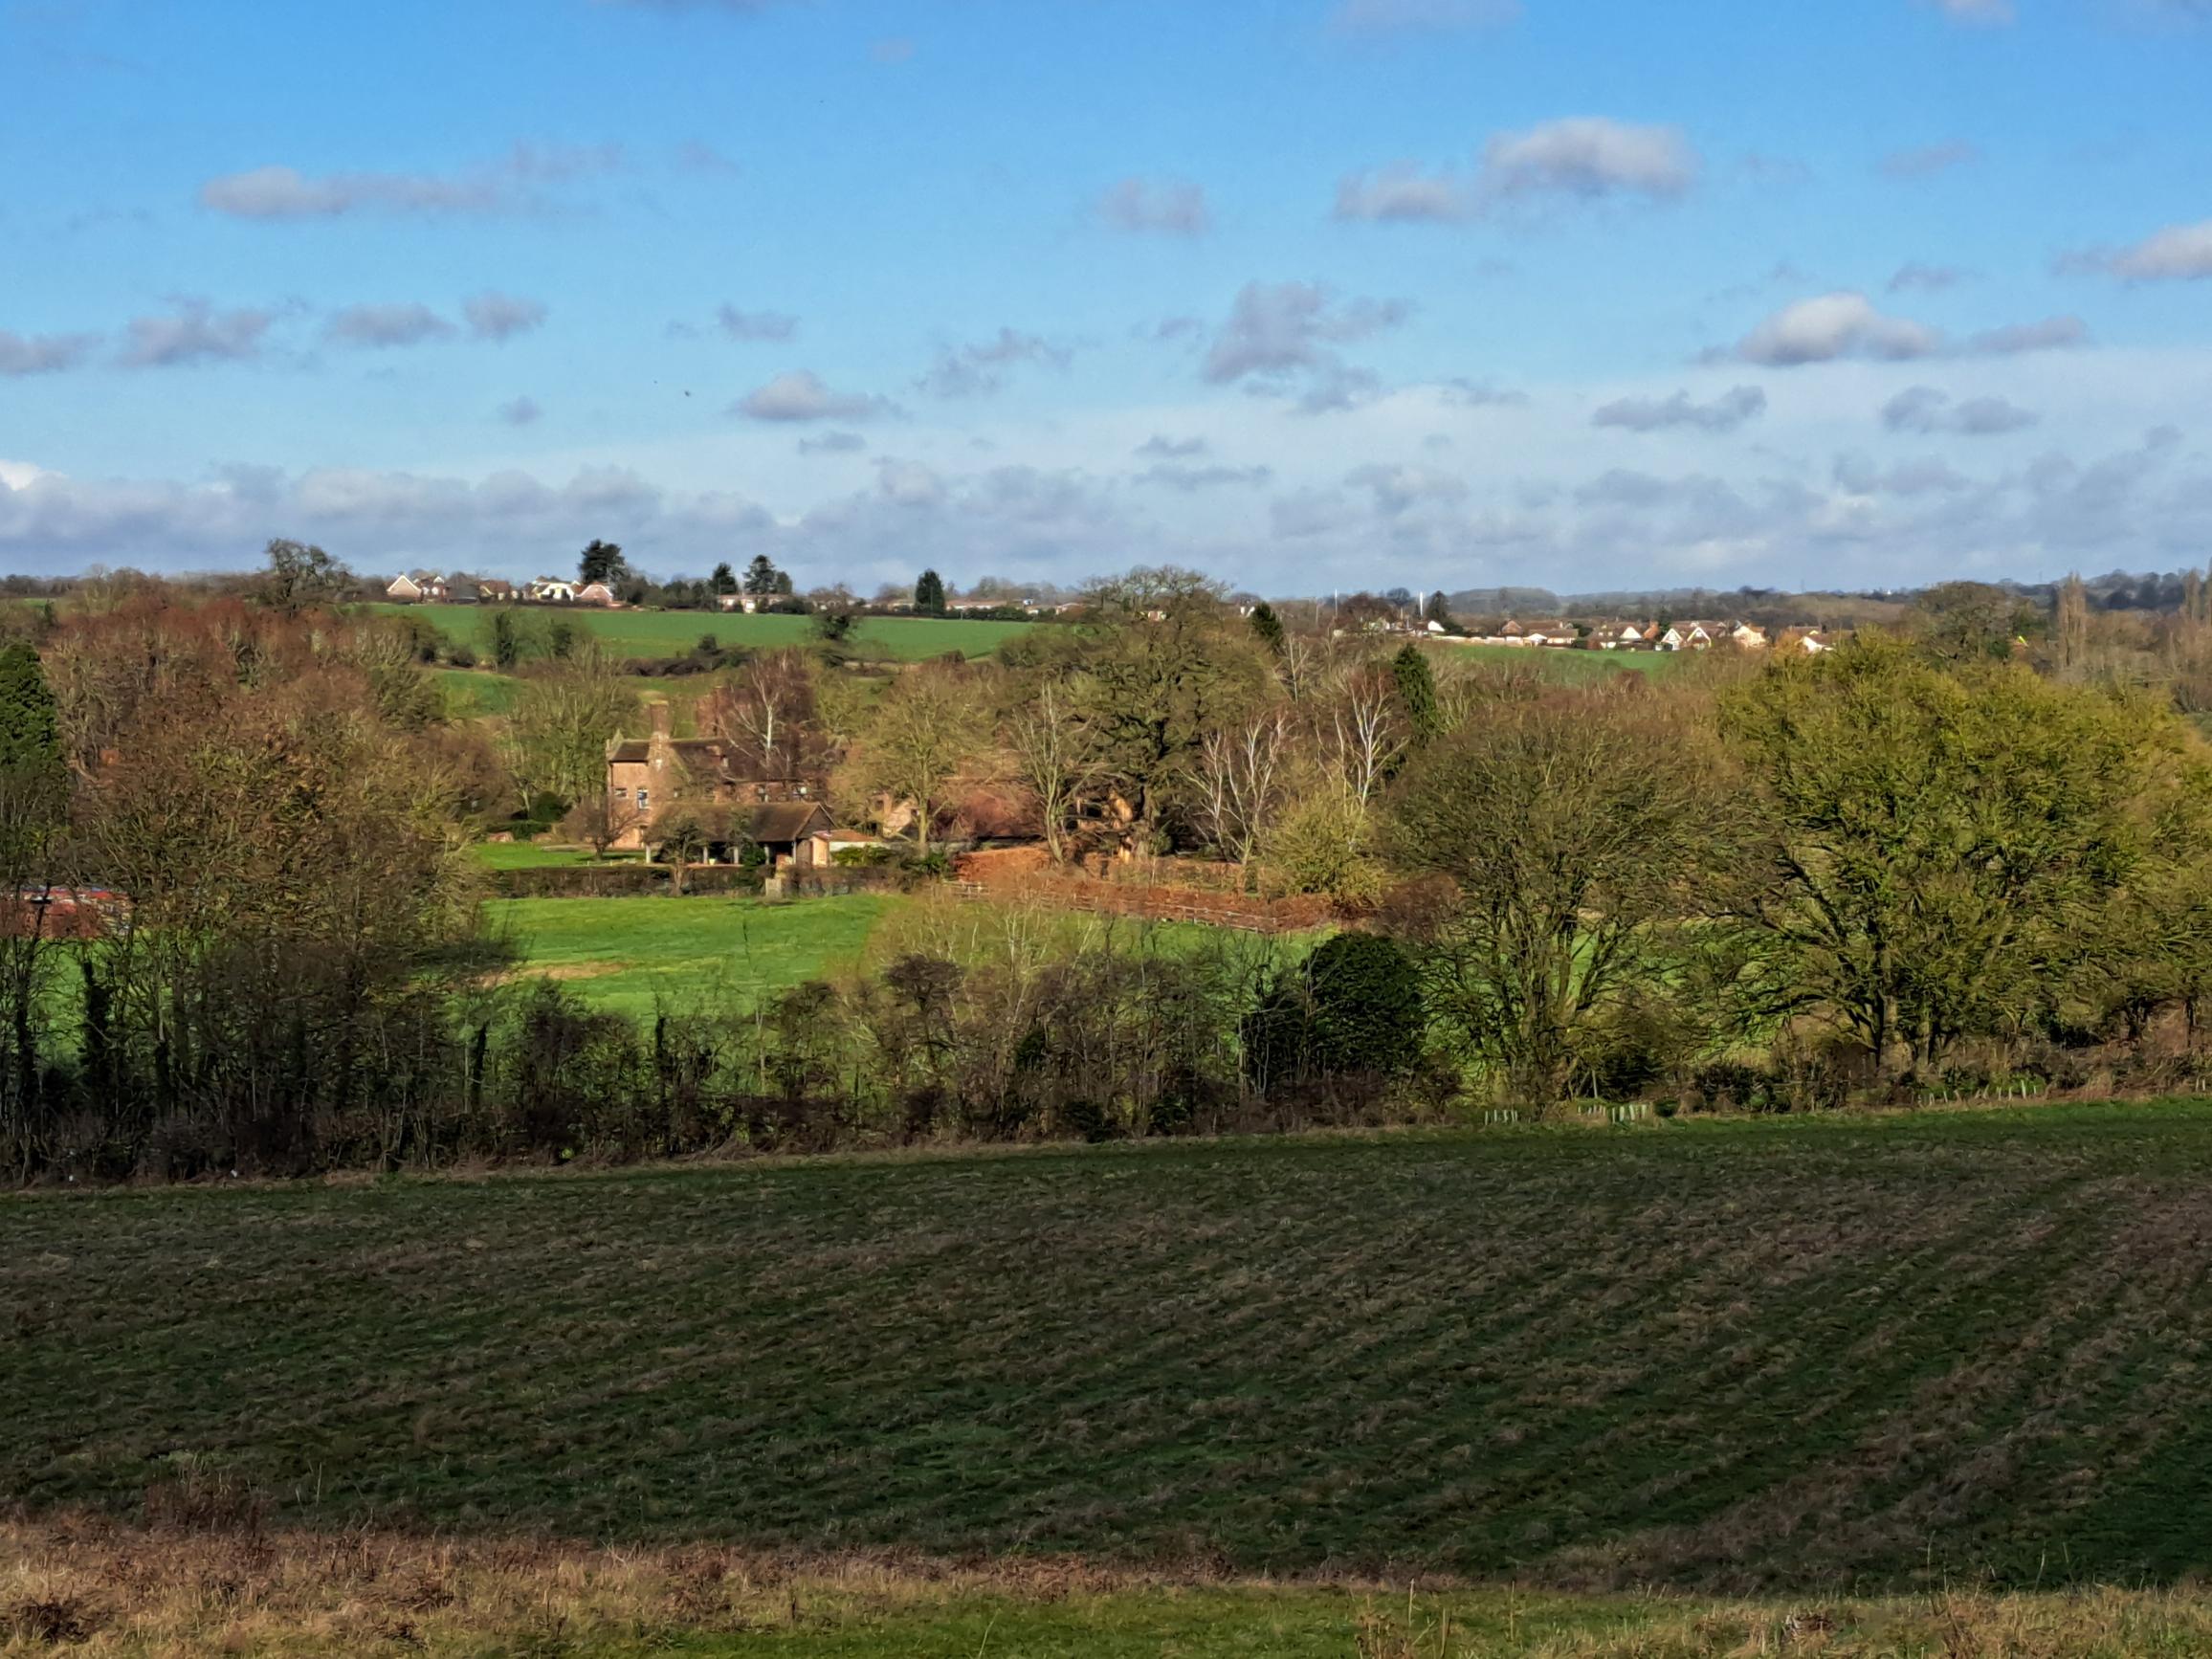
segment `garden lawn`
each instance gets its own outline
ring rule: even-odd
[[[1408,1576],[1798,1597],[1956,1584],[2174,1583],[2212,1568],[2212,1106],[2197,1101],[1803,1120],[1690,1121],[830,1160],[605,1173],[19,1195],[0,1199],[0,1496],[31,1517],[79,1505],[130,1514],[179,1487],[266,1504],[269,1524],[669,1545],[714,1539],[819,1559],[888,1547],[962,1560],[1070,1555],[1145,1570]],[[919,1626],[932,1647],[813,1629],[793,1652],[983,1651],[966,1617]],[[820,926],[826,904],[774,913],[713,904],[758,929]],[[987,1651],[1149,1651],[1139,1636],[1121,1648],[992,1643]],[[791,940],[790,974],[823,946]]]
[[[846,896],[770,905],[752,898],[706,896],[493,900],[485,906],[493,932],[510,937],[521,952],[520,974],[549,973],[594,1006],[635,1016],[651,1015],[663,1001],[680,1008],[711,997],[750,1003],[756,995],[832,974],[855,963],[890,899],[874,896]]]
[[[763,649],[808,644],[815,638],[811,619],[805,616],[518,606],[513,614],[528,628],[564,620],[590,630],[614,655],[642,658],[682,655],[710,634],[725,647]],[[855,630],[855,641],[898,660],[921,660],[957,651],[971,658],[989,655],[1006,640],[1027,631],[1034,624],[943,618],[869,617],[863,617]],[[371,608],[388,613],[416,614],[431,621],[452,641],[484,651],[486,620],[496,607],[379,604]]]
[[[476,842],[470,845],[470,855],[481,867],[490,870],[583,867],[598,862],[588,849],[527,841]]]

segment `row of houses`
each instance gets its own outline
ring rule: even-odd
[[[1694,652],[1724,646],[1741,650],[1787,649],[1813,654],[1831,649],[1834,640],[1825,631],[1801,628],[1783,629],[1773,633],[1747,622],[1695,621],[1641,623],[1618,620],[1586,625],[1559,620],[1525,623],[1508,620],[1496,632],[1467,636],[1466,643],[1526,648],[1581,648],[1609,651]]]
[[[582,584],[552,577],[541,577],[520,586],[496,578],[480,578],[465,573],[441,574],[422,569],[400,573],[385,589],[388,601],[403,603],[500,604],[520,602],[614,607],[620,604],[612,590],[604,583]]]

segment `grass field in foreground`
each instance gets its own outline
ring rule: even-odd
[[[468,1544],[406,1537],[139,1529],[75,1520],[54,1525],[0,1523],[0,1652],[68,1650],[104,1654],[346,1656],[375,1652],[641,1659],[647,1654],[783,1655],[789,1659],[1484,1659],[1524,1654],[1588,1659],[1736,1659],[1760,1653],[1859,1659],[1905,1654],[2135,1658],[2212,1651],[2212,1602],[2197,1590],[1991,1596],[1954,1590],[1910,1600],[1775,1599],[1758,1602],[1399,1587],[1374,1582],[1263,1582],[1115,1574],[1067,1560],[970,1565],[894,1559],[791,1560],[703,1547],[598,1552],[543,1543]]]
[[[0,1500],[136,1510],[148,1487],[188,1469],[263,1495],[279,1521],[666,1543],[711,1539],[815,1554],[895,1546],[955,1559],[1025,1553],[1244,1572],[1434,1573],[1579,1587],[1660,1583],[1709,1593],[2179,1579],[2212,1565],[2212,1420],[2203,1409],[2212,1324],[2212,1106],[2195,1102],[1840,1118],[1308,1139],[234,1190],[144,1190],[0,1199]]]
[[[807,644],[814,638],[811,620],[804,616],[536,607],[517,607],[513,613],[528,628],[562,619],[589,630],[612,653],[627,657],[665,657],[685,654],[704,636],[713,635],[722,646],[760,649]],[[856,640],[899,660],[919,660],[958,651],[970,657],[987,656],[1004,641],[1027,631],[1033,624],[944,618],[870,617],[863,618],[855,631]],[[385,613],[418,615],[431,622],[453,642],[485,649],[488,609],[477,606],[376,604],[372,608]]]
[[[836,972],[856,962],[890,899],[871,895],[843,896],[781,905],[710,894],[678,898],[662,896],[611,898],[554,898],[490,900],[485,911],[493,931],[512,938],[521,953],[520,972],[553,974],[593,1005],[634,1016],[651,1014],[662,998],[676,1006],[722,991],[748,1001],[761,989],[778,989]]]

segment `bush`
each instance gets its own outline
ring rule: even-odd
[[[1348,932],[1326,940],[1305,962],[1272,984],[1244,1026],[1248,1078],[1262,1091],[1280,1084],[1356,1073],[1397,1077],[1410,1071],[1418,1057],[1427,1017],[1418,970],[1399,944],[1380,935]]]

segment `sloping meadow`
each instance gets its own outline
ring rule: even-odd
[[[25,1196],[0,1201],[0,1495],[34,1514],[84,1506],[156,1517],[204,1502],[275,1524],[840,1552],[893,1547],[955,1558],[1021,1553],[1214,1572],[1436,1574],[1586,1587],[1655,1583],[1724,1593],[2182,1579],[2212,1558],[2212,1422],[2202,1412],[2212,1313],[2212,1109],[2185,1103],[1857,1119],[1329,1138],[485,1179]]]

